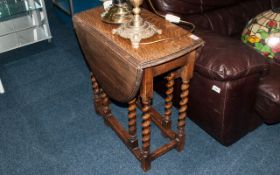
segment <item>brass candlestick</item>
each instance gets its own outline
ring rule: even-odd
[[[113,24],[121,24],[126,23],[132,20],[133,16],[131,9],[131,6],[125,1],[127,0],[113,0],[112,3],[112,5],[101,14],[101,19],[105,22]]]
[[[143,0],[130,0],[130,1],[134,8],[133,9],[134,16],[132,21],[121,25],[119,28],[115,29],[112,30],[113,34],[117,34],[124,38],[130,39],[132,44],[132,47],[135,48],[139,48],[139,46],[141,39],[149,38],[155,34],[160,34],[163,32],[159,29],[158,29],[152,24],[148,22],[143,20],[140,15],[141,10],[140,7],[140,6],[143,2]]]

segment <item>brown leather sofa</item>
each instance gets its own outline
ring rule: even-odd
[[[261,55],[251,48],[242,43],[240,39],[241,33],[247,22],[253,17],[263,11],[276,7],[280,7],[280,0],[152,0],[155,7],[161,14],[171,13],[181,17],[182,19],[193,22],[196,26],[195,34],[206,40],[206,44],[196,62],[195,73],[190,88],[189,117],[197,124],[222,144],[228,146],[235,142],[250,131],[251,131],[264,122],[271,124],[276,123],[280,121],[280,61],[276,60],[270,63]],[[179,86],[176,84],[175,104],[179,102]],[[164,94],[163,84],[159,84],[157,88],[160,93]]]

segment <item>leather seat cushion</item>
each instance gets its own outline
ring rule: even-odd
[[[271,65],[270,70],[268,75],[263,78],[260,83],[259,89],[258,90],[258,94],[256,104],[256,109],[258,112],[263,118],[265,122],[270,123],[275,123],[280,121],[280,69],[280,65],[275,63]]]
[[[262,73],[268,68],[268,64],[263,56],[253,49],[249,47],[244,44],[239,40],[219,35],[209,31],[197,31],[196,34],[202,38],[206,42],[205,46],[202,50],[200,57],[196,60],[195,71],[205,76],[214,80],[222,80],[220,81],[233,80],[237,79],[256,73]]]

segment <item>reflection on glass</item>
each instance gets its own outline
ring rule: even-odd
[[[24,14],[24,15],[32,10],[42,7],[41,6],[39,3],[35,4],[31,4],[30,1],[26,0],[1,0],[0,3],[0,21],[2,21],[8,19],[8,18],[17,15],[21,16],[20,15]]]

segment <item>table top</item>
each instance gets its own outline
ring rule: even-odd
[[[152,23],[158,28],[162,29],[162,35],[156,35],[148,39],[143,40],[140,42],[151,42],[163,39],[163,41],[147,45],[141,44],[139,48],[137,49],[132,48],[130,40],[122,38],[120,36],[112,34],[112,29],[116,28],[119,26],[102,22],[100,16],[103,11],[101,8],[95,8],[80,13],[74,16],[73,19],[74,27],[76,32],[82,49],[88,64],[93,74],[96,78],[103,90],[112,98],[121,102],[127,102],[133,98],[137,93],[141,84],[143,73],[147,68],[156,68],[154,67],[166,65],[162,67],[163,71],[169,71],[169,67],[164,63],[169,63],[176,60],[181,57],[183,60],[188,59],[187,54],[203,45],[204,43],[200,38],[196,37],[187,31],[143,9],[142,17],[146,20]]]
[[[150,22],[160,29],[162,29],[162,35],[155,35],[152,37],[147,39],[141,40],[141,43],[146,43],[164,39],[163,41],[150,44],[140,44],[140,47],[137,49],[132,48],[130,40],[122,38],[120,36],[112,34],[112,30],[119,26],[102,22],[100,16],[103,11],[102,7],[99,7],[79,13],[73,17],[73,21],[76,22],[81,23],[91,30],[91,34],[100,36],[104,42],[108,42],[111,46],[120,49],[120,51],[125,52],[121,55],[127,55],[123,58],[140,68],[145,68],[157,65],[169,61],[185,54],[203,45],[205,43],[201,39],[195,36],[191,33],[182,28],[167,21],[146,10],[142,10],[141,16],[146,20]]]

